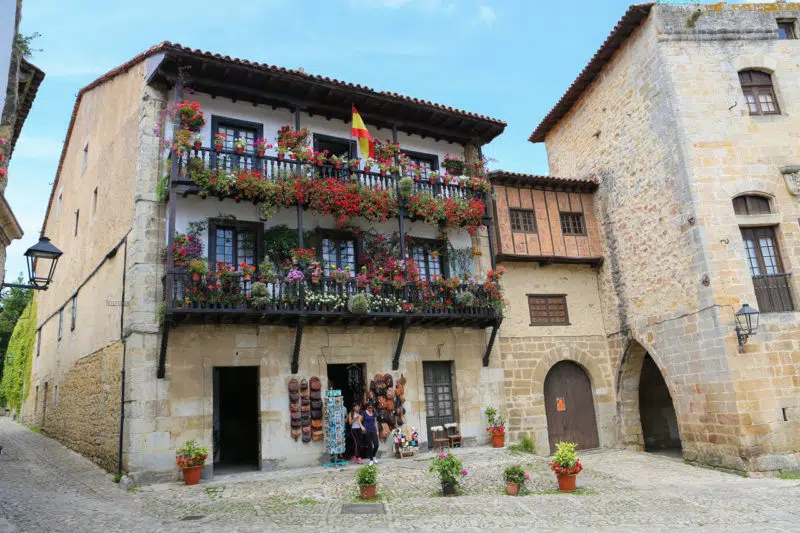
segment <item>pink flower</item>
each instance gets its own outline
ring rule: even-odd
[[[530,477],[528,473],[525,473],[525,478],[526,480],[530,480]]]
[[[446,457],[447,456],[443,453],[442,452],[439,456],[439,459],[445,459]]]
[[[467,476],[468,475],[468,471],[466,469],[462,469],[461,471],[461,475],[463,476]]]

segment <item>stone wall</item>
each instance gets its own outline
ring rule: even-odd
[[[166,379],[153,382],[153,394],[148,402],[139,402],[148,412],[149,419],[130,420],[129,454],[136,460],[135,476],[141,481],[175,477],[178,473],[174,466],[174,449],[190,438],[195,438],[208,445],[212,443],[213,413],[213,368],[217,366],[256,366],[260,368],[261,468],[267,470],[315,464],[326,459],[323,442],[304,443],[291,439],[287,387],[290,378],[290,362],[296,331],[288,327],[231,325],[217,326],[179,325],[170,332]],[[468,443],[486,443],[484,406],[503,405],[503,376],[496,353],[491,366],[485,369],[481,364],[488,337],[487,331],[461,328],[435,329],[410,329],[407,334],[398,371],[390,371],[399,331],[394,329],[358,326],[354,327],[305,327],[297,377],[320,376],[323,389],[327,388],[327,364],[366,363],[366,376],[391,372],[396,380],[402,373],[408,381],[405,386],[407,423],[419,430],[421,440],[427,441],[427,433],[422,368],[422,361],[453,361],[455,406],[462,434]],[[391,442],[380,443],[384,454],[391,453]]]
[[[119,435],[120,397],[120,373],[123,347],[121,342],[116,342],[76,361],[58,380],[43,376],[31,390],[26,399],[25,412],[25,422],[34,425],[72,449],[82,454],[107,470],[114,471],[117,466]]]

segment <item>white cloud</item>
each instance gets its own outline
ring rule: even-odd
[[[497,15],[493,8],[489,6],[485,5],[479,5],[478,10],[477,21],[485,25],[490,26],[497,20]]]

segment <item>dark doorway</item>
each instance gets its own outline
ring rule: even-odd
[[[260,435],[259,412],[259,367],[214,367],[214,453],[215,471],[243,470],[258,469],[259,463]]]
[[[676,414],[667,385],[658,367],[648,354],[644,359],[642,367],[639,389],[639,404],[642,432],[646,451],[675,450],[681,450],[681,444]]]
[[[452,362],[423,362],[423,374],[426,408],[426,422],[428,430],[428,445],[431,449],[433,441],[430,428],[456,422],[452,377]]]
[[[329,387],[342,391],[343,400],[347,411],[350,412],[354,403],[362,401],[365,390],[365,363],[353,363],[351,364],[331,364],[327,365],[328,380]]]
[[[346,158],[346,160],[357,156],[356,151],[356,143],[354,140],[315,133],[313,139],[314,150],[321,152],[327,150],[330,155],[334,155]]]
[[[580,450],[599,448],[599,441],[591,383],[588,376],[581,366],[571,361],[561,361],[552,367],[545,378],[544,387],[544,394],[549,441],[551,453],[555,451],[555,445],[561,441],[577,443]]]

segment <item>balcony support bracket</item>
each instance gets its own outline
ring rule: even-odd
[[[497,333],[502,322],[502,318],[499,318],[492,327],[492,331],[489,339],[483,359],[483,366],[488,368],[490,356],[493,346],[495,342]]]
[[[296,328],[296,335],[292,357],[291,364],[291,374],[297,374],[299,369],[299,357],[302,340],[304,326],[306,321],[302,318],[298,322]]]
[[[409,322],[407,318],[404,318],[401,324],[401,328],[394,356],[392,363],[392,370],[397,371],[399,368],[399,362],[405,339],[406,333],[408,328]]]
[[[168,314],[164,317],[163,329],[161,339],[159,354],[159,358],[157,370],[157,379],[165,379],[165,366],[168,343],[168,338],[172,323],[170,315]]]

